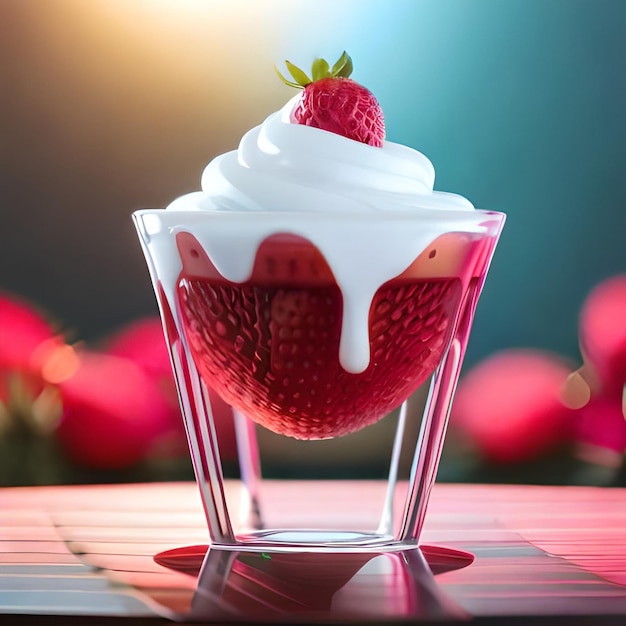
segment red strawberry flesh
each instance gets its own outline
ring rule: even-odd
[[[178,290],[179,304],[186,336],[194,361],[203,380],[229,403],[272,431],[301,439],[319,439],[345,435],[375,422],[395,408],[426,380],[438,364],[448,343],[453,325],[453,316],[462,292],[461,280],[454,276],[423,278],[403,275],[380,287],[372,303],[369,322],[371,363],[363,373],[353,375],[342,368],[338,357],[342,318],[342,297],[331,271],[320,252],[308,241],[292,236],[277,236],[267,239],[259,249],[252,277],[243,284],[231,283],[222,278],[191,235],[179,235],[179,247],[184,266]]]
[[[381,107],[372,93],[364,87],[349,78],[323,78],[306,86],[291,115],[292,122],[329,131],[372,146],[382,147],[385,135],[384,117]]]

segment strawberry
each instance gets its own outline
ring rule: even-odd
[[[33,359],[37,349],[43,344],[54,339],[60,344],[63,339],[57,338],[54,330],[45,317],[29,304],[13,295],[0,293],[0,368],[11,370],[33,370]]]
[[[375,147],[382,147],[385,135],[384,117],[381,107],[373,94],[367,89],[350,78],[353,67],[351,58],[345,51],[331,69],[325,59],[316,59],[312,66],[312,80],[303,71],[288,61],[286,65],[295,82],[287,79],[276,69],[280,78],[286,84],[303,90],[290,116],[290,122],[326,130]]]
[[[177,457],[187,446],[183,423],[179,408],[178,399],[167,346],[164,338],[161,320],[157,317],[149,317],[130,323],[110,338],[106,348],[106,354],[131,360],[143,370],[152,381],[157,383],[163,397],[168,402],[170,422],[161,435],[163,442],[162,447]],[[236,442],[231,408],[218,396],[214,394],[211,401],[217,430],[220,438],[220,452],[223,459],[236,459]]]
[[[617,467],[621,466],[623,453],[626,449],[626,422],[621,412],[619,403],[605,396],[600,395],[591,399],[589,403],[577,411],[574,426],[575,436],[578,446],[577,452],[579,457],[591,462]]]
[[[618,275],[605,280],[595,287],[586,299],[580,315],[579,331],[581,347],[586,362],[598,379],[602,392],[618,397],[622,395],[626,382],[626,275]]]
[[[375,296],[370,311],[370,344],[372,361],[362,374],[347,373],[339,363],[342,304],[340,291],[321,253],[309,242],[291,235],[278,235],[265,240],[259,249],[252,277],[245,283],[235,284],[220,278],[203,253],[187,254],[187,250],[202,250],[188,237],[179,239],[183,268],[178,295],[185,333],[195,362],[204,381],[229,403],[272,431],[299,439],[324,439],[354,432],[380,419],[403,401],[432,373],[447,345],[452,327],[452,313],[460,296],[460,281],[453,279],[397,278],[382,286]],[[284,257],[285,246],[290,252]]]
[[[583,361],[583,366],[571,374],[564,389],[564,401],[574,408],[580,408],[589,402],[592,397],[608,397],[615,403],[621,403],[623,415],[626,419],[626,323],[626,275],[622,274],[606,279],[594,288],[586,299],[581,311],[579,323],[579,338]]]
[[[556,355],[535,350],[523,349],[511,349],[490,356],[476,366],[461,379],[452,408],[451,427],[459,440],[464,440],[485,459],[501,464],[522,462],[534,459],[568,441],[573,413],[561,401],[561,388],[569,373],[568,364]]]
[[[158,382],[152,378],[137,364],[129,359],[88,351],[78,353],[78,366],[72,375],[61,382],[59,386],[63,403],[63,416],[56,430],[56,437],[70,459],[85,467],[110,470],[128,468],[147,457],[159,438],[171,427],[170,406],[160,391]]]
[[[32,306],[15,295],[0,293],[0,430],[24,430],[46,435],[56,425],[60,410],[58,394],[54,388],[55,376],[64,365],[57,360],[49,358],[53,353],[57,356],[67,354],[71,349],[44,316]]]

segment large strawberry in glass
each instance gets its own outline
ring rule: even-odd
[[[440,361],[449,342],[462,289],[460,274],[424,273],[435,261],[431,251],[439,248],[444,263],[446,246],[456,251],[456,263],[471,269],[470,257],[479,255],[480,243],[454,234],[446,235],[423,253],[404,273],[380,287],[370,306],[369,320],[371,362],[365,371],[351,374],[340,364],[339,353],[343,302],[340,291],[323,256],[310,242],[292,235],[277,235],[269,238],[260,246],[251,278],[243,284],[230,283],[221,276],[192,235],[184,233],[177,238],[183,265],[178,295],[185,332],[196,366],[208,386],[216,390],[226,401],[272,431],[302,439],[320,439],[348,434],[376,421],[394,409],[428,378]]]
[[[405,401],[434,371],[448,347],[462,300],[472,281],[477,284],[493,245],[479,231],[457,232],[444,216],[428,241],[411,248],[418,258],[404,258],[378,284],[357,301],[345,297],[348,280],[357,285],[372,269],[365,269],[340,283],[320,249],[295,226],[270,229],[258,247],[251,275],[242,282],[230,282],[220,273],[206,249],[186,227],[175,236],[183,266],[177,290],[179,313],[193,360],[206,385],[234,407],[272,431],[301,439],[320,439],[346,435],[375,422]],[[294,135],[321,138],[319,131],[347,138],[339,143],[359,142],[357,161],[384,158],[384,120],[381,107],[370,91],[350,78],[353,63],[345,52],[332,67],[322,58],[313,62],[312,79],[288,61],[286,65],[294,81],[280,77],[289,85],[303,89],[289,114],[289,123],[316,129]],[[343,324],[353,309],[358,309],[364,323],[358,328],[360,345],[366,345],[367,357],[358,362],[363,368],[345,368],[343,337],[359,325]],[[393,226],[402,230],[412,214],[403,212]],[[270,150],[268,159],[290,160],[278,150]],[[230,243],[229,254],[237,258],[237,238]],[[389,195],[393,208],[398,185],[394,185]],[[371,234],[385,221],[371,220]],[[333,241],[335,253],[344,250],[342,241]],[[332,155],[326,152],[320,159],[332,164]],[[297,187],[303,194],[316,185]],[[365,216],[355,213],[353,224]],[[348,221],[346,236],[354,234]],[[302,171],[293,176],[308,178]],[[331,214],[327,228],[333,228]],[[244,167],[251,169],[242,155]]]

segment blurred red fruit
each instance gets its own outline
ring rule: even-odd
[[[510,463],[530,460],[569,439],[572,411],[564,406],[560,399],[561,389],[571,370],[560,358],[544,352],[527,350],[510,350],[490,357],[478,365],[462,378],[452,408],[451,427],[461,432],[485,459],[501,463]]]
[[[135,321],[127,325],[108,339],[105,346],[105,353],[116,356],[131,359],[145,371],[156,376],[166,376],[173,379],[169,355],[160,319],[156,316]]]
[[[50,350],[66,347],[63,338],[56,334],[51,324],[35,308],[15,295],[5,293],[0,295],[0,417],[3,417],[4,428],[34,430],[38,434],[48,433],[55,427],[59,414],[59,404],[58,395],[45,376],[43,354]]]
[[[63,405],[63,416],[57,430],[58,438],[70,457],[76,462],[85,466],[100,469],[120,469],[129,467],[147,457],[162,434],[170,429],[170,407],[160,392],[156,381],[145,373],[139,366],[130,360],[108,355],[84,352],[79,355],[78,366],[74,374],[60,383]]]
[[[52,339],[55,333],[52,327],[40,313],[27,303],[14,296],[6,294],[0,294],[0,369],[25,371],[32,369],[32,358],[35,351],[43,342]]]
[[[620,403],[602,396],[593,399],[585,406],[577,411],[576,416],[574,436],[579,445],[578,455],[590,462],[616,467],[621,464],[623,454],[626,449],[626,422],[622,414]]]
[[[179,454],[188,453],[183,420],[181,414],[169,354],[163,331],[162,323],[157,316],[138,320],[126,326],[108,340],[105,347],[107,354],[123,357],[132,360],[138,365],[154,380],[170,403],[171,411],[172,437],[177,438],[177,447]],[[237,455],[232,410],[217,394],[211,393],[212,406],[220,443],[220,453],[224,459],[235,459]],[[169,444],[176,444],[171,440]]]
[[[158,316],[140,319],[130,323],[108,338],[104,347],[106,354],[131,360],[158,386],[159,392],[168,405],[169,427],[162,440],[159,453],[172,457],[179,457],[187,454],[187,442],[168,351],[161,322]]]
[[[579,324],[579,333],[581,348],[586,362],[592,367],[599,381],[602,393],[609,393],[619,401],[626,379],[626,275],[620,275],[604,281],[591,291],[582,308]]]

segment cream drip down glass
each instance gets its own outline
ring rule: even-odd
[[[415,150],[388,142],[378,149],[326,131],[290,123],[291,102],[243,137],[238,150],[219,156],[208,165],[202,177],[202,191],[178,198],[166,209],[136,211],[134,218],[155,290],[172,359],[195,472],[209,526],[212,545],[240,550],[388,551],[416,547],[437,470],[451,404],[478,299],[505,217],[500,213],[477,210],[461,196],[433,191],[434,171],[429,159]],[[312,521],[303,528],[263,527],[262,481],[254,423],[285,436],[311,440],[348,436],[382,418],[400,406],[395,442],[390,452],[387,490],[375,528],[318,528]],[[215,393],[234,408],[241,475],[250,512],[243,524],[234,522],[220,459],[220,447],[210,402]],[[397,482],[399,460],[408,420],[421,420],[408,483]],[[424,385],[430,386],[422,416],[409,414],[407,400]]]

